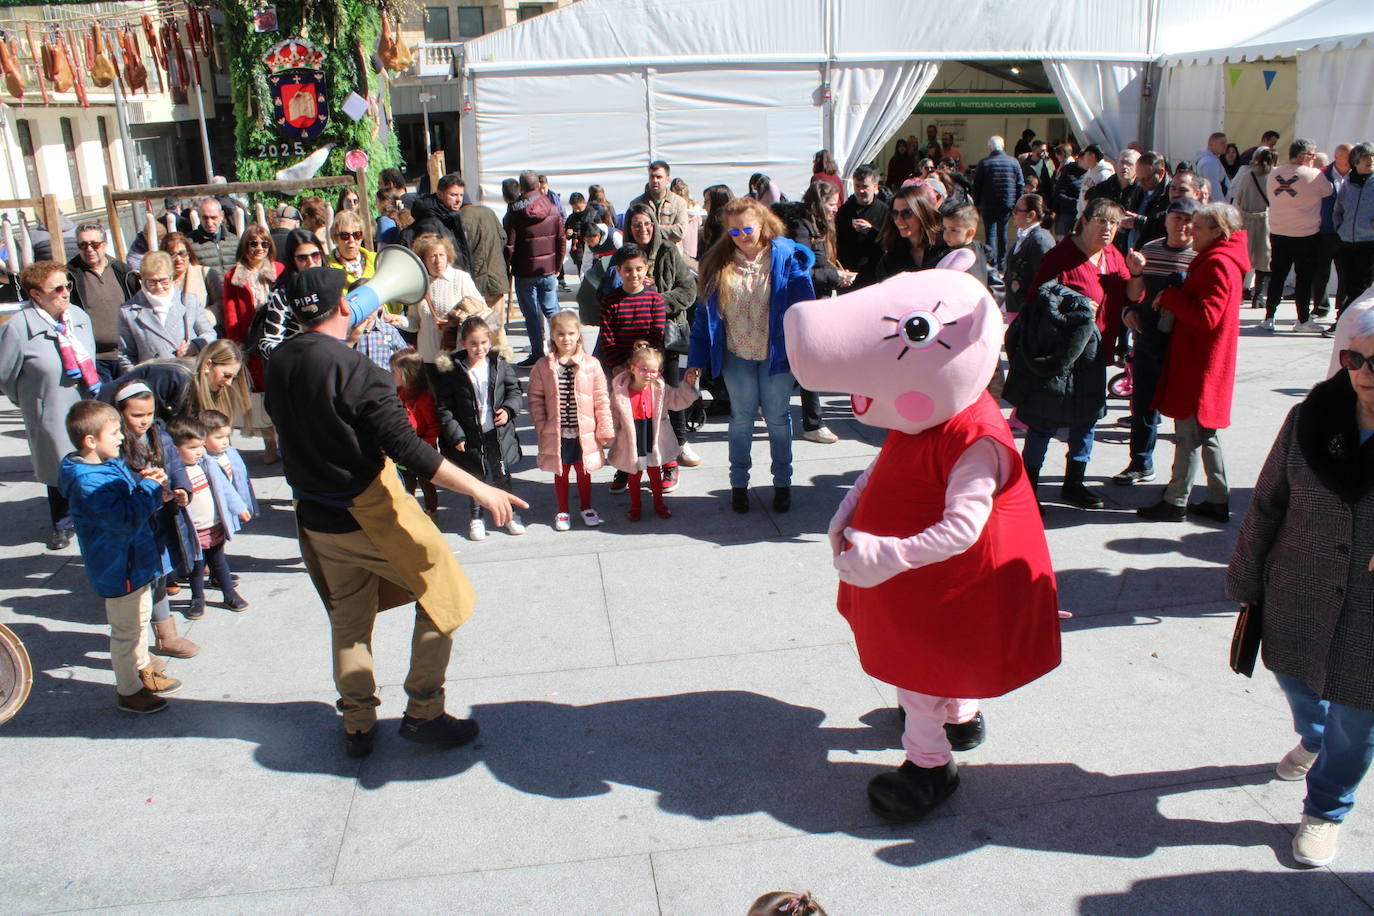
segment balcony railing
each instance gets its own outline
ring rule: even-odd
[[[415,63],[411,72],[418,77],[451,77],[454,72],[454,63],[463,46],[463,42],[420,42],[415,47]]]

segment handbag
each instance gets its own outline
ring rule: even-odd
[[[1262,620],[1262,606],[1258,603],[1241,605],[1234,632],[1230,650],[1230,666],[1234,672],[1248,677],[1252,677],[1261,642]]]
[[[689,354],[690,333],[687,324],[669,320],[665,325],[664,336],[664,347],[666,351],[683,355]]]

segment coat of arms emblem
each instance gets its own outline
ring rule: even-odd
[[[293,140],[308,140],[317,137],[328,124],[326,76],[322,68],[324,57],[311,43],[301,38],[290,38],[274,45],[264,57],[274,106],[273,119],[284,137]]]

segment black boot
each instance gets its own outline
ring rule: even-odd
[[[1083,483],[1086,469],[1086,462],[1081,462],[1070,459],[1066,463],[1065,477],[1061,490],[1061,495],[1065,502],[1073,506],[1084,509],[1100,509],[1104,507],[1104,501],[1085,487]]]
[[[959,783],[958,769],[952,760],[943,766],[924,768],[906,760],[897,770],[881,774],[869,782],[868,791],[870,807],[880,817],[893,822],[908,822],[921,819],[956,790]]]
[[[1251,308],[1264,308],[1266,304],[1266,299],[1269,276],[1269,272],[1265,271],[1255,271],[1253,294],[1251,304]]]

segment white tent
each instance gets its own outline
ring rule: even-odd
[[[696,190],[720,180],[741,192],[751,172],[763,171],[792,193],[809,181],[811,155],[821,147],[832,149],[843,172],[871,159],[910,114],[945,60],[1043,60],[1056,93],[1080,136],[1115,150],[1137,136],[1144,68],[1164,51],[1194,51],[1241,20],[1256,28],[1276,24],[1292,11],[1292,0],[1126,0],[1109,8],[1084,0],[1061,0],[1052,10],[1017,0],[969,0],[957,5],[923,0],[585,0],[467,43],[460,65],[465,100],[462,125],[465,178],[488,201],[499,201],[499,182],[528,167],[547,173],[555,186],[572,188],[600,182],[621,208],[642,190],[646,163],[664,158]]]
[[[1336,142],[1374,139],[1374,0],[1320,0],[1230,46],[1165,55],[1161,62],[1165,68],[1161,104],[1159,145],[1174,156],[1190,156],[1205,136],[1221,123],[1225,91],[1224,66],[1249,61],[1297,58],[1297,135],[1315,140],[1321,148],[1329,150]]]

